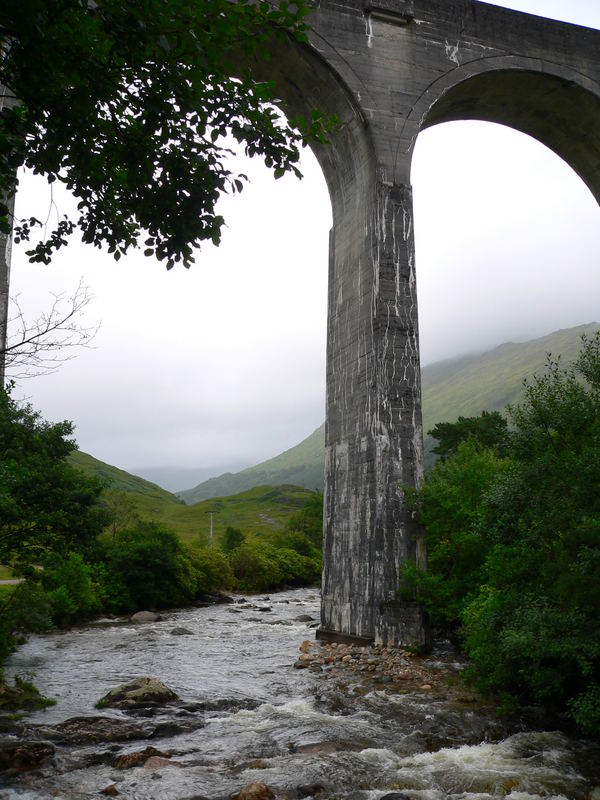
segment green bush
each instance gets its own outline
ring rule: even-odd
[[[240,529],[228,526],[223,536],[221,543],[222,550],[226,553],[230,553],[242,544],[245,540],[245,536]]]
[[[412,586],[441,620],[461,619],[464,644],[471,661],[471,675],[479,686],[521,703],[535,703],[571,715],[585,734],[600,737],[599,687],[600,683],[600,628],[598,624],[600,557],[600,334],[584,342],[580,356],[567,371],[550,359],[546,372],[526,385],[523,403],[509,411],[512,425],[506,444],[507,459],[499,459],[493,450],[482,450],[467,441],[435,468],[417,499],[422,505],[421,517],[427,523],[430,575],[409,574]]]
[[[66,626],[78,620],[88,617],[101,610],[102,604],[97,594],[95,585],[92,579],[92,569],[90,565],[85,563],[81,555],[77,553],[71,552],[63,556],[56,554],[46,560],[42,574],[42,585],[47,594],[52,619],[58,626]]]
[[[258,591],[264,591],[278,586],[282,581],[280,569],[277,563],[277,550],[272,546],[263,542],[253,541],[244,543],[230,554],[230,562],[238,587],[243,590]]]
[[[181,606],[191,602],[196,595],[198,584],[198,576],[192,562],[182,544],[174,533],[155,523],[141,522],[133,529],[117,532],[113,540],[105,544],[102,559],[107,569],[114,577],[112,585],[117,591],[117,597],[109,598],[109,602],[121,599],[128,603],[128,607],[119,610],[127,610]],[[111,587],[105,583],[104,592]]]
[[[323,495],[316,491],[306,502],[300,511],[291,517],[287,526],[287,530],[303,534],[317,550],[322,550],[323,530]]]
[[[234,576],[232,568],[226,555],[219,549],[212,547],[191,546],[187,552],[197,576],[196,594],[207,593],[231,589],[234,582]]]

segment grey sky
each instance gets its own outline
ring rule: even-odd
[[[303,162],[304,181],[287,178],[274,182],[257,162],[243,165],[253,179],[241,196],[222,202],[229,228],[219,249],[204,248],[192,269],[170,271],[138,254],[118,263],[96,250],[70,244],[49,267],[28,264],[20,249],[15,247],[12,286],[31,316],[48,305],[49,292],[73,291],[82,275],[96,297],[86,319],[103,321],[95,346],[61,368],[57,374],[25,381],[20,388],[49,419],[72,418],[81,449],[125,469],[145,466],[224,467],[255,463],[296,444],[324,420],[324,397],[327,241],[331,218],[326,186],[314,158],[308,152]],[[506,128],[478,123],[457,123],[433,127],[418,138],[413,165],[422,362],[426,363],[470,351],[480,351],[509,339],[527,339],[560,328],[600,319],[600,209],[583,183],[564,163],[537,142]],[[600,28],[599,0],[507,0],[496,4]],[[29,215],[34,202],[45,217],[50,199],[45,185],[25,176],[19,200]],[[61,213],[68,205],[68,198],[54,196]]]

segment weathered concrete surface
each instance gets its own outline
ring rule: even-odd
[[[427,644],[426,623],[418,609],[395,601],[404,559],[426,563],[421,534],[403,502],[402,487],[420,483],[423,469],[417,306],[410,165],[417,134],[430,125],[454,119],[478,119],[504,123],[534,136],[566,159],[600,200],[600,33],[468,0],[319,0],[312,14],[311,48],[289,45],[270,62],[268,76],[276,81],[282,105],[292,116],[315,107],[339,115],[340,129],[330,146],[316,149],[330,192],[334,218],[330,239],[323,593],[321,636],[336,633],[396,644]]]

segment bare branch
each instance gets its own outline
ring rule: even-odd
[[[14,380],[56,372],[61,364],[74,358],[77,354],[74,350],[81,347],[90,347],[100,327],[100,323],[85,326],[82,321],[84,311],[94,298],[87,287],[80,281],[73,295],[68,297],[65,293],[55,295],[50,309],[31,323],[27,322],[18,296],[11,298],[12,314],[8,322],[8,336],[5,350],[0,349],[0,359],[4,356],[7,375]]]

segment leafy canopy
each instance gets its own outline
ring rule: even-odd
[[[460,624],[463,643],[472,663],[472,675],[481,688],[502,693],[520,702],[534,702],[571,715],[582,732],[600,738],[600,628],[598,624],[600,555],[600,334],[584,340],[580,357],[566,370],[557,361],[549,359],[546,372],[527,383],[522,403],[510,409],[511,430],[506,439],[506,457],[500,458],[496,448],[485,448],[472,437],[460,443],[453,454],[435,464],[423,490],[416,493],[422,521],[427,525],[429,573],[409,569],[404,594],[422,599],[436,622]]]
[[[104,243],[117,259],[145,238],[145,253],[166,261],[168,269],[178,260],[189,267],[194,249],[203,239],[219,243],[223,219],[214,209],[220,193],[241,190],[246,176],[232,173],[224,161],[229,152],[222,138],[229,133],[244,147],[247,156],[260,155],[278,178],[289,170],[298,175],[298,146],[311,138],[323,139],[326,126],[317,111],[310,121],[286,122],[270,103],[275,99],[273,84],[254,80],[250,64],[269,57],[269,46],[275,38],[305,41],[306,0],[272,6],[265,0],[146,0],[134,3],[123,0],[4,0],[0,8],[0,84],[7,88],[7,97],[0,111],[0,197],[9,197],[16,188],[15,170],[22,166],[65,184],[78,200],[78,219],[63,218],[46,239],[27,252],[31,260],[46,263],[78,227],[84,242],[100,247]],[[15,240],[28,240],[32,227],[41,223],[33,218],[15,225]],[[6,203],[0,203],[0,229],[7,233],[11,227]]]
[[[67,462],[67,455],[77,447],[72,438],[72,425],[68,422],[52,424],[44,421],[30,406],[19,406],[7,392],[0,391],[0,563],[17,565],[23,568],[41,562],[49,552],[81,548],[94,539],[108,522],[107,513],[96,504],[104,485],[100,481],[85,476]]]

